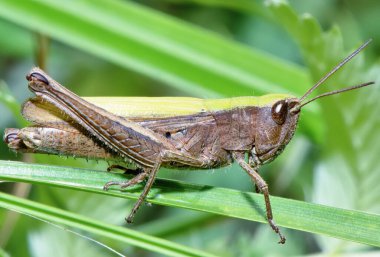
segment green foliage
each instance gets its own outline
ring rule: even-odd
[[[207,257],[212,257],[213,255],[190,248],[164,240],[146,235],[133,230],[112,225],[69,212],[58,209],[2,193],[0,193],[0,206],[11,210],[37,218],[50,223],[59,224],[75,228],[101,237],[107,239],[113,240],[143,248],[152,251],[164,254],[167,256],[186,257],[190,256]]]
[[[156,206],[139,211],[134,229],[155,234],[157,238],[105,224],[121,225],[127,208],[124,197],[135,199],[139,192],[138,187],[122,193],[115,190],[104,192],[100,190],[103,183],[111,179],[121,179],[120,175],[94,172],[87,169],[104,170],[105,165],[52,157],[35,156],[37,162],[88,168],[84,170],[52,166],[30,166],[2,161],[0,165],[0,178],[73,188],[73,190],[36,185],[27,197],[43,205],[3,195],[0,205],[12,201],[8,208],[39,216],[54,209],[48,205],[61,208],[42,218],[89,232],[115,249],[126,249],[125,243],[148,249],[147,256],[157,256],[154,252],[175,256],[207,256],[195,249],[201,249],[219,256],[303,255],[318,247],[326,252],[338,253],[353,250],[365,253],[371,247],[349,243],[345,240],[379,246],[379,215],[363,212],[380,213],[379,162],[377,157],[379,152],[379,88],[369,88],[315,102],[303,110],[299,130],[287,150],[273,163],[264,168],[272,193],[286,195],[293,198],[349,209],[345,210],[273,197],[275,219],[281,226],[314,233],[313,237],[290,230],[284,231],[289,240],[285,246],[275,246],[277,239],[267,225],[257,228],[255,223],[242,220],[264,221],[262,196],[244,192],[251,190],[250,183],[238,167],[228,168],[224,171],[189,174],[183,171],[161,171],[160,176],[189,181],[184,183],[159,179],[149,199]],[[330,2],[325,10],[322,1],[308,9],[306,3],[292,3],[292,8],[285,0],[265,1],[265,6],[259,1],[181,0],[151,1],[148,7],[128,1],[104,0],[64,1],[22,1],[0,0],[0,31],[7,35],[0,38],[2,78],[10,87],[1,82],[0,101],[15,118],[21,126],[24,122],[18,113],[19,105],[12,93],[20,100],[26,98],[24,75],[31,66],[32,48],[35,37],[30,35],[30,31],[42,33],[53,39],[48,62],[49,73],[81,95],[189,95],[201,97],[222,97],[283,92],[301,96],[316,81],[359,44],[358,35],[367,31],[374,33],[372,19],[361,25],[346,27],[354,21]],[[94,244],[51,229],[51,225],[37,225],[35,220],[0,211],[0,224],[14,229],[0,232],[0,245],[14,256],[41,256],[41,249],[49,250],[48,244],[40,244],[45,240],[62,247],[62,256],[77,255]],[[319,89],[318,93],[372,80],[378,80],[379,66],[364,62],[364,54],[373,60],[377,56],[373,51],[380,45],[376,41]],[[283,60],[259,49],[256,43],[261,39],[274,53],[291,51],[288,56],[302,55],[302,59]],[[349,1],[352,11],[360,10],[369,12],[380,7],[374,3]],[[1,116],[0,128],[14,126],[14,122]],[[1,160],[11,156],[3,143],[0,147]],[[120,234],[128,232],[142,237],[133,242]],[[159,208],[156,204],[197,210],[202,212],[182,211],[178,208]],[[275,34],[281,29],[286,30],[297,47],[284,36]],[[140,256],[140,250],[128,247],[123,253]],[[309,14],[300,15],[294,9],[313,11],[318,19]],[[334,12],[333,20],[326,15],[327,11]],[[170,241],[187,245],[182,252],[181,246]],[[40,211],[33,213],[29,211],[37,206]],[[345,239],[340,241],[319,234]],[[89,191],[106,195],[90,194],[80,191]],[[202,186],[192,185],[193,179]],[[223,189],[236,186],[238,190]],[[78,214],[90,217],[87,221]],[[21,191],[18,183],[14,191]],[[223,218],[223,216],[236,217],[240,219]],[[380,34],[370,34],[376,39]],[[293,61],[303,62],[305,67]],[[76,223],[67,224],[77,218]],[[185,20],[195,21],[196,25]]]
[[[295,91],[294,82],[301,87],[308,83],[306,74],[299,67],[245,47],[237,43],[224,39],[219,36],[132,3],[112,0],[80,1],[71,1],[63,6],[59,1],[50,1],[46,0],[34,2],[29,1],[19,2],[1,0],[2,7],[0,15],[19,24],[46,34],[53,38],[112,62],[154,77],[193,95],[201,95],[205,97],[226,95],[230,94],[232,86],[242,94],[252,94],[253,88],[258,93],[286,91],[288,86]],[[220,52],[228,52],[228,55],[221,55]],[[278,76],[270,76],[275,72]],[[259,62],[263,65],[254,65]]]
[[[0,102],[8,108],[19,124],[24,126],[28,124],[27,123],[20,113],[21,107],[20,109],[20,105],[14,97],[10,91],[8,87],[4,81],[0,81]]]
[[[380,225],[380,215],[376,215],[339,209],[280,198],[272,197],[272,204],[275,212],[277,224],[281,226],[340,238],[370,245],[380,246],[380,238],[377,233]],[[150,196],[147,201],[156,204],[183,208],[254,221],[265,222],[265,204],[261,195],[257,194],[222,188],[189,184],[168,180],[157,180],[150,192]],[[123,175],[57,166],[31,165],[21,163],[0,161],[0,179],[14,181],[52,185],[125,198],[138,199],[142,186],[140,185],[121,191],[116,188],[108,191],[103,190],[104,181],[122,181],[126,179]],[[230,204],[226,205],[220,204],[220,199]],[[78,223],[75,228],[83,229]],[[38,206],[43,211],[44,207]],[[25,210],[23,212],[33,213]],[[15,198],[11,198],[15,203]],[[85,231],[89,231],[88,227]]]

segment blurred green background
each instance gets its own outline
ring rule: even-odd
[[[47,70],[51,76],[81,96],[193,96],[207,98],[286,92],[299,96],[351,51],[369,38],[374,39],[368,48],[318,90],[320,92],[379,79],[380,30],[378,31],[380,2],[367,0],[324,1],[221,1],[217,0],[111,1],[10,1],[0,0],[0,129],[22,126],[17,108],[31,93],[27,90],[25,75],[37,62],[38,52],[44,49]],[[307,107],[302,114],[298,131],[284,153],[272,163],[262,168],[262,173],[269,185],[271,194],[294,199],[380,214],[380,167],[378,157],[380,148],[379,87],[369,88],[319,101]],[[267,225],[204,213],[160,206],[143,206],[131,228],[221,256],[374,256],[380,252],[367,246],[283,228],[288,240],[287,245],[276,245],[276,236]],[[110,254],[106,250],[77,236],[27,217],[0,210],[0,244],[6,256],[91,256],[102,256]],[[115,224],[124,225],[124,217],[134,201],[45,186],[31,186],[23,184],[1,183],[1,190],[74,212]],[[161,170],[158,177],[247,191],[254,190],[244,171],[234,165],[222,169],[198,172]],[[10,152],[4,143],[0,142],[0,160],[37,161],[41,163],[106,170],[107,163],[69,159],[51,156],[20,156]],[[106,242],[129,256],[163,256],[153,252]],[[47,47],[42,47],[41,34],[50,39]]]

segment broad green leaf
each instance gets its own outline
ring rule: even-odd
[[[303,69],[270,56],[259,51],[254,50],[178,20],[130,2],[110,0],[80,1],[66,1],[64,5],[58,1],[43,0],[39,1],[19,1],[1,0],[0,16],[28,28],[48,35],[55,39],[110,61],[151,76],[189,93],[201,96],[224,96],[229,95],[233,92],[250,95],[255,90],[257,94],[272,92],[294,92],[298,94],[310,83]]]

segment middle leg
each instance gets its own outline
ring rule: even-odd
[[[268,222],[272,229],[279,235],[280,239],[279,243],[284,244],[286,240],[286,239],[281,233],[279,228],[275,223],[273,217],[271,205],[269,197],[269,192],[268,187],[265,181],[264,180],[255,169],[250,166],[245,160],[244,156],[244,152],[233,152],[233,157],[239,164],[248,174],[254,181],[257,186],[260,190],[263,193],[266,207],[266,213]]]

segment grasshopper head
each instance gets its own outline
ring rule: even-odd
[[[259,128],[256,132],[255,141],[255,148],[256,154],[261,163],[266,163],[271,161],[281,153],[289,142],[294,134],[297,124],[300,112],[301,111],[292,111],[295,107],[299,105],[299,99],[295,98],[286,98],[274,102],[271,106],[260,109],[257,121],[261,124],[257,124]]]
[[[260,110],[259,119],[260,124],[255,137],[255,148],[256,154],[261,163],[269,162],[274,159],[280,154],[291,139],[295,131],[301,109],[306,105],[320,98],[353,90],[373,84],[375,82],[369,82],[329,92],[318,95],[309,100],[305,100],[311,93],[328,79],[332,75],[355,56],[371,42],[371,38],[356,50],[348,56],[324,76],[301,97],[299,98],[287,98],[276,101],[271,108],[264,108]]]

